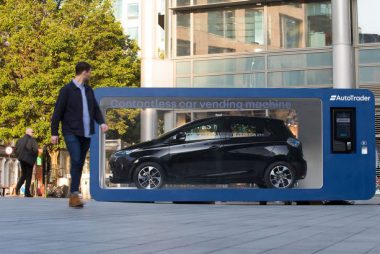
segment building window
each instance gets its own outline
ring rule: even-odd
[[[176,22],[176,35],[177,33],[176,45],[177,49],[176,50],[176,55],[179,56],[186,56],[190,55],[190,14],[188,13],[179,13],[175,16],[177,17]]]
[[[139,40],[139,31],[138,27],[129,27],[128,29],[127,27],[127,32],[130,37],[130,39]]]
[[[301,42],[302,36],[302,31],[301,29],[302,21],[286,15],[281,15],[281,47],[284,48],[298,48],[301,46],[302,40]]]
[[[191,4],[191,1],[189,0],[176,0],[176,4],[176,6],[187,6]],[[172,0],[174,1],[175,1],[175,0]]]
[[[241,8],[203,11],[194,13],[194,47],[193,54],[196,55],[215,54],[237,52],[255,52],[263,49],[264,41],[264,34],[263,9],[256,9],[249,7],[251,8]]]
[[[207,21],[208,29],[207,33],[227,38],[235,39],[235,11],[233,10],[228,10],[226,11],[212,11],[207,14],[207,18],[209,19]]]
[[[264,38],[265,36],[264,31],[264,27],[263,10],[261,9],[247,9],[245,12],[245,26],[246,24],[245,33],[245,42],[257,45],[264,45]]]
[[[328,46],[332,45],[332,17],[331,2],[323,2],[321,3],[310,3],[306,5],[307,19],[307,27],[306,32],[307,30],[306,45],[308,47],[321,47]]]
[[[359,42],[360,44],[371,43],[380,43],[380,14],[379,16],[380,0],[357,0],[358,18],[358,24]]]
[[[332,46],[332,29],[331,6],[330,0],[317,3],[290,4],[276,5],[269,5],[267,8],[267,17],[268,29],[267,33],[268,37],[268,49],[281,49],[294,48],[317,47]]]
[[[193,0],[193,6],[191,10],[185,7],[175,12],[174,17],[177,21],[176,34],[176,40],[187,41],[189,46],[192,45],[192,49],[189,55],[200,55],[230,53],[234,52],[239,53],[247,52],[251,53],[271,50],[301,48],[311,47],[316,48],[330,46],[332,45],[332,32],[331,1],[309,2],[300,1],[295,1],[291,3],[281,4],[256,5],[228,6],[212,5],[223,1],[197,1]],[[201,4],[203,7],[196,9],[197,4]],[[203,6],[210,3],[207,9]]]
[[[114,1],[114,10],[115,10],[114,14],[117,20],[121,20],[122,18],[123,2],[122,0],[118,0]]]
[[[130,3],[132,4],[128,4],[127,10],[127,14],[128,18],[138,18],[139,14],[139,4],[137,3]]]
[[[332,54],[331,50],[320,50],[316,52],[302,53],[297,52],[284,54],[279,52],[268,54],[266,57],[262,55],[250,56],[240,56],[217,58],[202,58],[183,61],[176,62],[176,83],[177,87],[213,87],[217,88],[224,87],[258,88],[269,87],[331,87],[333,82],[332,73]],[[377,79],[375,72],[379,70],[373,68],[360,70],[366,75],[372,79]],[[373,58],[365,61],[373,63],[375,56],[370,56]],[[369,59],[364,54],[362,58]],[[371,53],[376,56],[376,51]],[[372,54],[366,51],[366,55]]]

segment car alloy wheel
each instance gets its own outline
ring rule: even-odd
[[[293,175],[291,171],[287,166],[283,165],[277,165],[279,166],[275,166],[270,172],[270,180],[272,185],[276,188],[287,188],[292,185],[293,179]]]
[[[296,174],[294,170],[291,166],[291,165],[285,162],[275,162],[268,167],[265,174],[265,182],[268,188],[276,188],[280,189],[291,188],[293,187],[296,181]]]
[[[163,172],[161,168],[158,164],[154,163],[143,163],[136,171],[135,176],[135,180],[136,186],[140,189],[146,189],[148,190],[161,188],[163,184],[164,178]]]

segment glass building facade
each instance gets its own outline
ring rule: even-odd
[[[332,86],[332,30],[331,1],[309,2],[288,2],[284,4],[261,4],[244,1],[178,1],[172,1],[173,7],[172,39],[171,52],[175,62],[176,87],[309,87],[318,86],[327,87]]]
[[[166,64],[162,75],[173,77],[167,85],[173,87],[199,87],[282,88],[322,88],[334,86],[336,76],[332,74],[341,66],[334,66],[333,60],[334,50],[333,42],[334,36],[333,21],[337,19],[337,14],[332,7],[335,0],[293,0],[289,1],[267,0],[159,0],[164,6],[158,18],[164,31],[159,31],[164,38],[165,50],[159,54]],[[355,87],[371,89],[377,97],[376,125],[378,138],[380,138],[380,29],[379,0],[344,0],[350,7],[350,23],[346,24],[351,33],[350,42],[353,58],[352,74]],[[124,16],[132,17],[138,13],[144,12],[143,8],[132,7]],[[132,0],[118,0],[117,2],[131,3]],[[151,12],[151,7],[148,3],[146,11]],[[141,3],[148,0],[133,0]],[[141,20],[140,26],[144,26],[144,20]]]

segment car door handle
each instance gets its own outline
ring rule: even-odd
[[[211,148],[209,149],[215,150],[220,148],[220,146],[218,145],[213,145],[209,147]]]

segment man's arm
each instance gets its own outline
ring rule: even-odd
[[[15,147],[15,152],[17,158],[19,155],[20,150],[20,146],[21,140],[23,138],[21,138],[17,140]]]
[[[58,136],[59,134],[58,135],[59,124],[62,119],[65,109],[67,100],[67,93],[65,89],[63,88],[62,88],[59,93],[58,99],[57,99],[56,103],[52,117],[51,124],[51,135],[54,136]]]
[[[96,122],[100,125],[105,123],[105,121],[103,115],[101,111],[98,103],[95,97],[95,95],[92,89],[93,100],[94,102],[94,118]]]
[[[100,125],[105,123],[105,122],[104,118],[97,101],[95,99],[94,105],[95,109],[94,107],[94,118],[96,122]]]
[[[108,127],[105,123],[104,117],[100,109],[98,102],[96,100],[95,95],[92,89],[93,100],[94,102],[94,118],[95,120],[101,127],[102,132],[106,132],[108,131]]]
[[[37,141],[33,138],[32,139],[32,150],[34,154],[38,156],[38,145]]]

